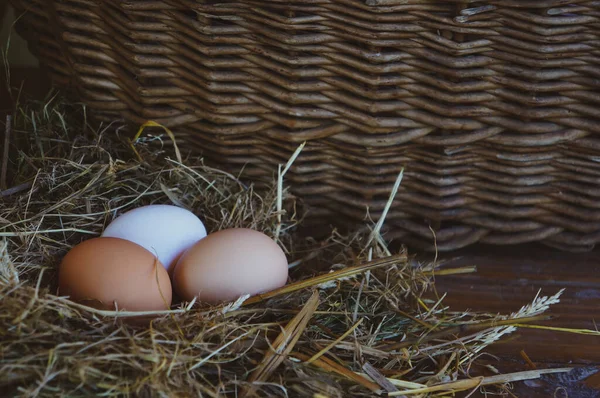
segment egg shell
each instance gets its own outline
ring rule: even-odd
[[[72,248],[63,259],[59,268],[59,294],[70,296],[71,300],[99,309],[137,311],[156,311],[169,309],[172,301],[172,287],[169,276],[163,265],[149,251],[134,243],[123,239],[101,237],[87,240]]]
[[[134,209],[123,214],[110,223],[103,233],[102,237],[114,237],[131,241],[145,248],[156,255],[162,264],[171,272],[181,254],[207,235],[205,227],[201,220],[193,213],[181,207],[169,205],[149,205]]]
[[[213,304],[235,300],[246,294],[254,295],[279,288],[286,284],[288,275],[288,263],[284,252],[271,238],[260,232],[250,229],[237,228],[222,230],[211,234],[191,247],[181,258],[174,269],[173,282],[175,290],[181,298],[190,301],[197,296],[199,300]]]

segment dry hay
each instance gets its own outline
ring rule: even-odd
[[[259,192],[230,174],[204,166],[201,159],[188,155],[180,162],[174,159],[172,146],[157,129],[132,144],[131,135],[117,123],[91,128],[83,107],[64,104],[55,99],[46,104],[32,104],[14,114],[7,185],[0,201],[0,396],[150,396],[155,397],[202,396],[271,396],[328,397],[369,396],[386,392],[393,396],[432,396],[541,376],[544,371],[480,378],[468,377],[469,368],[487,346],[515,329],[514,324],[540,320],[550,304],[557,303],[560,293],[552,297],[539,297],[519,312],[505,316],[451,312],[441,301],[424,299],[434,272],[468,272],[472,269],[436,271],[435,265],[415,264],[404,251],[390,253],[379,233],[380,223],[343,236],[334,230],[323,242],[298,235],[296,226],[301,222],[301,203],[274,183],[272,189]],[[76,243],[99,234],[116,214],[149,203],[173,203],[191,209],[203,219],[210,231],[236,226],[250,227],[280,238],[293,266],[290,285],[272,294],[218,307],[207,307],[197,303],[176,303],[171,311],[157,315],[149,328],[122,324],[117,313],[88,309],[56,295],[56,267],[62,256]]]

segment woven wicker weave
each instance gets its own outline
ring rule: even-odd
[[[343,214],[357,221],[364,219],[367,207],[375,220],[381,212],[400,168],[406,167],[404,183],[387,220],[388,236],[431,249],[435,235],[438,250],[451,250],[477,242],[508,244],[535,241],[574,250],[591,249],[600,239],[600,1],[566,0],[343,0],[165,1],[11,0],[20,11],[27,11],[21,19],[21,30],[49,69],[57,85],[76,88],[78,96],[97,114],[113,120],[116,115],[136,124],[151,119],[169,126],[212,161],[231,170],[241,170],[256,179],[271,178],[275,165],[286,161],[298,144],[308,139],[308,145],[287,177],[293,187],[312,207],[312,215]]]

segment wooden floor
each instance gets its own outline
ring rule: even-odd
[[[469,275],[438,277],[435,284],[439,294],[447,293],[445,304],[456,310],[476,310],[509,313],[532,301],[540,288],[543,295],[551,295],[562,289],[566,289],[561,303],[552,308],[551,312],[556,318],[545,324],[560,327],[596,329],[595,320],[600,321],[600,251],[583,254],[565,253],[536,245],[509,248],[487,247],[480,246],[441,256],[444,259],[453,259],[446,266],[474,265],[478,267],[478,273]],[[600,374],[596,374],[596,366],[600,366],[600,338],[527,329],[522,329],[511,338],[493,347],[490,351],[498,356],[498,360],[490,359],[490,364],[502,371],[509,372],[529,369],[520,352],[525,352],[537,367],[556,366],[577,366],[581,369],[569,377],[549,377],[543,380],[516,384],[511,393],[520,398],[583,398],[600,397]],[[11,73],[12,87],[23,88],[21,96],[41,97],[48,92],[49,83],[40,71],[32,69],[13,69]],[[2,86],[6,80],[2,75],[0,85],[0,111],[10,110],[15,94],[11,100]]]
[[[539,324],[553,327],[596,329],[595,320],[600,321],[600,251],[578,254],[562,252],[539,245],[529,245],[516,247],[474,247],[454,253],[440,256],[448,261],[447,267],[474,265],[478,267],[478,273],[467,275],[438,277],[435,284],[438,294],[448,293],[444,303],[455,310],[469,310],[504,313],[514,312],[533,300],[540,290],[542,295],[552,295],[564,288],[565,290],[560,303],[551,308],[549,312],[555,319]],[[550,378],[544,382],[531,382],[519,384],[513,393],[519,397],[553,397],[556,389],[558,397],[600,397],[600,374],[596,375],[597,367],[600,363],[600,337],[585,336],[531,329],[521,329],[510,338],[491,347],[489,352],[501,357],[500,368],[505,371],[530,370],[521,354],[522,350],[538,368],[550,366],[577,366],[582,368],[569,378]],[[494,366],[498,367],[497,362],[491,361]]]
[[[595,320],[600,321],[600,252],[578,254],[561,252],[541,246],[534,245],[515,248],[495,248],[475,247],[450,255],[462,257],[449,263],[448,266],[476,265],[479,269],[476,274],[437,278],[436,285],[438,292],[449,292],[445,303],[456,309],[471,309],[505,313],[515,311],[532,300],[541,289],[541,295],[553,295],[562,289],[566,289],[560,303],[550,309],[555,318],[544,324],[550,326],[574,328],[596,329]],[[575,338],[570,334],[550,333],[543,331],[525,329],[518,333],[519,337],[498,346],[498,350],[516,355],[524,348],[532,360],[587,363],[592,362],[600,363],[600,338],[591,336],[579,336]]]

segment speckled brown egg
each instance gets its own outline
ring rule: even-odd
[[[149,311],[166,310],[170,308],[172,297],[172,288],[168,273],[164,267],[151,252],[136,244],[126,240],[116,238],[102,237],[88,240],[81,243],[70,250],[61,262],[59,270],[59,294],[69,296],[71,300],[99,309],[136,311]]]
[[[173,282],[175,290],[183,299],[190,301],[195,297],[202,301],[213,304],[235,300],[246,294],[254,295],[276,289],[286,284],[288,275],[288,263],[285,254],[275,241],[261,232],[249,229],[236,228],[219,231],[209,235],[198,242],[184,253],[176,265],[173,276]]]

